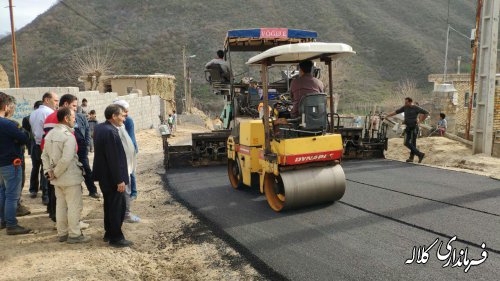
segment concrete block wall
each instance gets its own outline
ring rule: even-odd
[[[24,116],[28,115],[32,112],[34,103],[42,98],[43,94],[51,90],[61,96],[65,94],[72,94],[78,97],[80,103],[83,98],[88,99],[88,111],[95,109],[98,121],[101,122],[105,121],[104,114],[105,108],[115,100],[119,96],[115,93],[100,93],[96,91],[86,91],[80,92],[77,87],[42,87],[38,88],[14,88],[0,89],[0,91],[15,97],[17,101],[16,111],[13,118],[20,122]],[[147,129],[154,127],[158,127],[160,124],[159,114],[160,115],[160,96],[139,96],[136,94],[125,96],[121,96],[118,98],[125,100],[130,104],[129,113],[134,120],[136,130]]]
[[[494,122],[494,130],[496,131],[500,131],[500,86],[497,86],[496,89],[495,93],[495,97]]]

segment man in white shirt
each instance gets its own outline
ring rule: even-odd
[[[40,145],[44,134],[44,124],[46,117],[54,112],[58,106],[59,99],[56,93],[48,92],[43,95],[42,100],[43,104],[39,106],[39,108],[30,114],[30,119],[29,121],[35,142],[31,155],[32,161],[32,169],[30,179],[30,187],[29,189],[31,198],[36,198],[40,186],[42,190],[42,201],[44,204],[48,204],[47,189],[47,183],[43,173],[41,156],[42,152]]]

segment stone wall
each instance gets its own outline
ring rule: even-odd
[[[58,87],[50,88],[46,87],[44,88],[20,88],[0,89],[0,91],[4,92],[15,97],[17,101],[17,105],[14,119],[21,121],[23,117],[28,115],[32,112],[35,101],[40,100],[45,92],[52,91],[61,96],[65,94],[72,94],[78,97],[80,103],[83,98],[88,99],[88,111],[95,109],[98,121],[101,122],[105,121],[104,114],[104,109],[118,97],[117,93],[100,93],[96,91],[88,91],[80,92],[77,87]],[[121,96],[119,98],[125,100],[130,104],[129,113],[134,120],[136,130],[147,129],[154,127],[158,127],[160,123],[159,114],[160,116],[160,102],[161,100],[159,96],[143,96],[141,97],[136,94]]]

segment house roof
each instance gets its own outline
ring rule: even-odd
[[[106,79],[136,79],[155,78],[159,78],[176,79],[174,75],[166,74],[153,74],[151,75],[118,75],[104,76],[101,78]]]

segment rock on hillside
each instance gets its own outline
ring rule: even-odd
[[[0,64],[0,88],[8,88],[10,87],[9,83],[8,76],[3,67]]]

